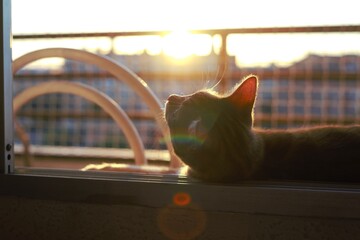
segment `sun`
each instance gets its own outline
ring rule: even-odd
[[[212,36],[205,34],[193,34],[188,31],[184,30],[177,30],[163,37],[162,47],[165,54],[178,60],[183,60],[193,55],[204,56],[210,54],[212,47]]]
[[[165,54],[172,57],[176,59],[183,59],[188,57],[192,55],[191,42],[192,34],[187,31],[183,30],[179,30],[171,33],[163,37],[163,50]]]

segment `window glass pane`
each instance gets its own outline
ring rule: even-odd
[[[95,34],[88,34],[79,31],[71,37],[56,35],[49,37],[43,35],[23,37],[19,31],[13,43],[13,51],[15,59],[26,53],[45,48],[70,48],[95,53],[122,65],[142,78],[149,89],[154,93],[160,104],[159,108],[163,108],[169,94],[190,94],[198,90],[212,87],[221,80],[215,89],[222,93],[228,91],[250,73],[257,75],[260,81],[255,110],[255,127],[278,129],[309,126],[323,124],[353,124],[359,121],[360,113],[360,95],[358,90],[360,78],[360,34],[356,32],[327,32],[325,27],[323,32],[310,28],[300,31],[290,29],[284,33],[269,33],[269,29],[254,28],[253,32],[229,31],[204,32],[193,34],[183,30],[170,33],[117,34],[104,33],[94,28]],[[23,104],[16,114],[16,119],[19,128],[15,139],[17,159],[16,166],[81,169],[91,164],[100,164],[104,162],[127,164],[135,164],[135,156],[125,132],[104,108],[93,101],[73,92],[53,92],[49,94],[41,94]],[[123,81],[116,78],[101,66],[83,61],[53,57],[35,61],[19,70],[14,77],[14,97],[31,88],[54,81],[62,81],[89,86],[112,99],[129,117],[145,149],[145,156],[151,166],[169,167],[171,158],[161,128],[156,118],[162,118],[161,113],[153,114],[151,109],[137,91]],[[27,157],[24,151],[27,141],[31,144],[31,157]],[[226,51],[220,51],[226,45]]]

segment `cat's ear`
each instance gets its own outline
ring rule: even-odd
[[[236,87],[232,93],[228,97],[231,102],[235,105],[241,109],[247,110],[251,112],[252,112],[256,98],[257,94],[258,86],[258,80],[256,76],[252,75],[246,78],[241,84]]]
[[[229,97],[231,101],[232,102],[238,106],[242,108],[253,108],[256,98],[258,86],[258,80],[256,76],[250,75],[252,76],[247,77],[241,84],[236,87]]]

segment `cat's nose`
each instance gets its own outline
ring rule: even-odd
[[[169,101],[167,102],[176,103],[181,103],[183,101],[183,97],[179,95],[173,94],[169,96],[167,100]]]

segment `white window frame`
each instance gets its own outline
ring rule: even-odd
[[[172,175],[145,175],[125,173],[101,173],[74,171],[46,170],[33,169],[14,172],[13,136],[12,93],[11,48],[11,0],[1,0],[2,21],[1,30],[1,47],[0,54],[2,59],[0,71],[2,80],[0,84],[1,97],[0,104],[1,111],[0,148],[1,153],[0,176],[0,196],[16,196],[28,198],[47,199],[66,201],[112,204],[127,204],[139,206],[163,207],[171,203],[173,196],[179,192],[187,192],[191,198],[191,202],[205,211],[217,211],[235,213],[264,214],[303,217],[320,217],[344,219],[360,219],[360,185],[339,185],[318,183],[314,184],[294,182],[245,182],[241,184],[229,185],[205,184],[181,177]]]
[[[1,14],[2,18],[0,30],[1,34],[0,44],[1,46],[0,54],[1,60],[0,72],[1,76],[0,91],[1,92],[0,99],[1,118],[0,121],[0,147],[0,155],[2,159],[0,166],[0,173],[5,174],[13,172],[14,168],[13,139],[12,95],[12,58],[11,43],[12,45],[11,24],[11,0],[1,0]]]

